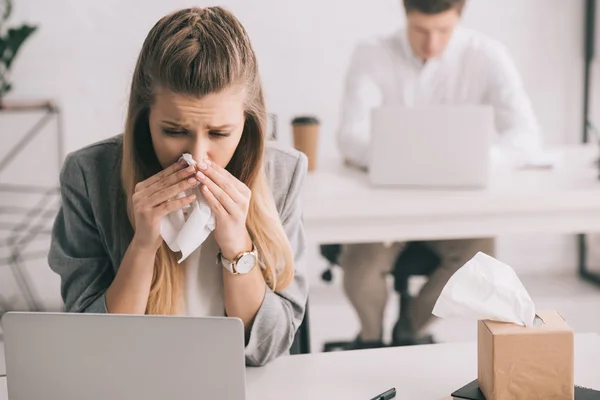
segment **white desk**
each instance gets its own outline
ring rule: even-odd
[[[438,400],[448,396],[455,390],[477,377],[477,352],[475,343],[447,344],[359,351],[326,353],[283,357],[263,368],[247,368],[247,386],[248,400],[306,400],[347,399],[367,400],[392,387],[397,387],[397,400]],[[600,390],[600,336],[593,334],[576,336],[575,347],[575,384]],[[6,383],[5,378],[0,378],[0,400],[7,400]]]
[[[475,343],[460,343],[346,352],[328,353],[294,356],[282,358],[261,369],[249,369],[247,373],[247,386],[250,400],[350,399],[367,400],[392,387],[397,387],[397,400],[438,400],[448,396],[455,390],[475,379],[477,375],[477,351]],[[575,347],[575,384],[600,390],[600,336],[595,335],[577,335]]]
[[[568,234],[600,231],[600,186],[599,173],[592,163],[598,152],[596,147],[575,146],[561,150],[564,155],[553,170],[494,170],[489,188],[482,190],[441,190],[377,188],[370,185],[365,173],[342,165],[339,160],[324,164],[308,176],[303,196],[304,221],[307,237],[315,243],[346,243],[438,239],[452,239],[538,232]]]

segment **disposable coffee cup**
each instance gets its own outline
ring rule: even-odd
[[[316,167],[317,153],[319,133],[320,124],[317,118],[310,116],[301,116],[293,119],[292,122],[294,146],[295,148],[306,155],[308,160],[308,170],[313,171]]]

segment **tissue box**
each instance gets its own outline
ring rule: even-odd
[[[574,400],[574,335],[572,330],[556,311],[543,311],[536,314],[543,322],[532,327],[526,327],[514,324],[484,320],[478,321],[478,384],[487,400],[553,399],[560,400]]]

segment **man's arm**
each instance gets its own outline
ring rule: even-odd
[[[540,128],[536,119],[531,102],[524,87],[518,71],[507,50],[501,44],[496,44],[487,49],[487,86],[485,102],[494,107],[496,128],[499,134],[502,148],[519,157],[525,157],[541,149],[542,143]]]
[[[351,58],[350,65],[346,75],[344,93],[342,99],[341,117],[337,133],[337,142],[339,150],[346,162],[359,167],[368,168],[369,161],[371,133],[371,111],[382,104],[382,96],[373,72],[378,60],[372,45],[359,45],[355,49]]]

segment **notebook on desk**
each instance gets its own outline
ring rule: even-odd
[[[459,389],[452,394],[453,399],[476,400],[487,400],[480,390],[476,379],[465,386]],[[595,390],[578,386],[575,386],[575,400],[600,400],[600,391]]]
[[[8,395],[10,399],[77,400],[106,400],[223,399],[242,400],[246,399],[245,388],[244,329],[241,319],[218,317],[196,318],[177,316],[154,316],[106,314],[20,313],[8,312],[2,319],[5,342]]]

